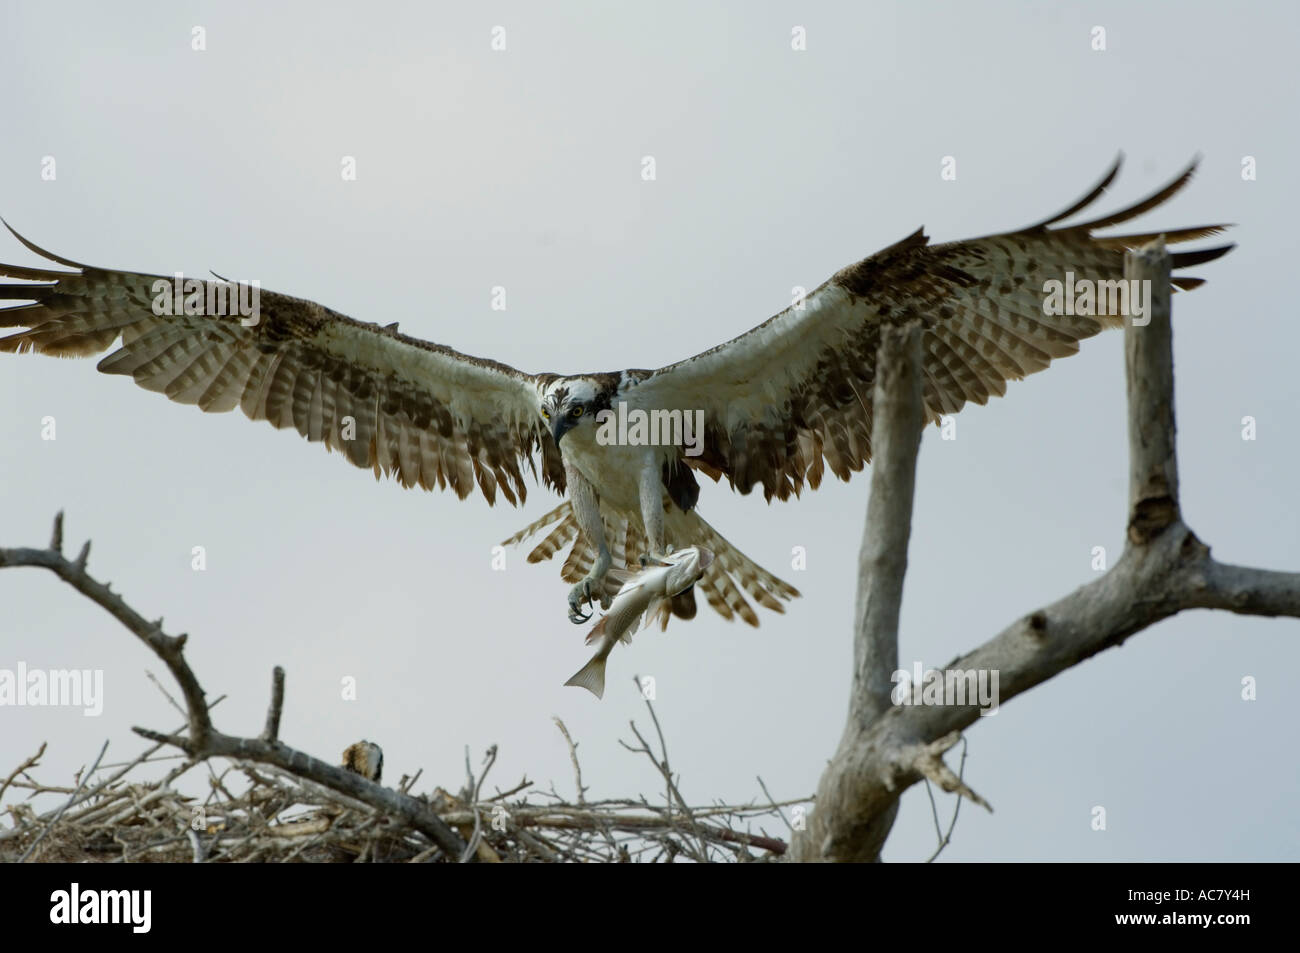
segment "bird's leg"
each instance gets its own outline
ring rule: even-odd
[[[590,572],[581,580],[571,588],[568,598],[569,612],[569,620],[575,624],[584,623],[591,618],[592,613],[582,614],[582,604],[593,605],[593,599],[600,602],[602,608],[608,609],[611,603],[609,596],[605,593],[603,581],[612,561],[608,550],[602,538],[596,560]]]
[[[648,553],[641,555],[640,562],[643,567],[651,563],[662,562],[668,551],[665,546],[664,533],[664,516],[663,489],[661,472],[656,460],[651,456],[641,470],[638,477],[639,499],[642,513],[643,525],[649,549]]]
[[[604,578],[612,562],[606,542],[598,497],[592,484],[575,468],[566,463],[566,479],[573,514],[581,532],[588,542],[596,546],[597,553],[593,566],[587,575],[571,588],[568,597],[568,619],[576,625],[591,619],[591,613],[583,614],[581,610],[583,603],[591,605],[594,597],[607,610],[611,601],[604,589]]]

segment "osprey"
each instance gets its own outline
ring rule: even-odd
[[[1064,211],[1022,230],[933,246],[922,230],[838,272],[810,294],[743,335],[668,367],[573,375],[533,374],[347,317],[308,300],[261,290],[252,315],[219,306],[233,285],[191,280],[173,292],[168,278],[87,266],[45,251],[13,232],[28,249],[74,272],[0,264],[0,275],[34,283],[0,284],[0,300],[35,302],[0,310],[0,326],[23,329],[0,339],[1,351],[86,357],[121,342],[97,367],[209,412],[240,409],[250,418],[290,429],[406,486],[450,488],[463,499],[477,487],[491,505],[498,493],[515,506],[527,498],[523,470],[569,499],[505,542],[514,545],[551,528],[527,559],[536,563],[573,544],[562,568],[571,620],[583,622],[582,604],[608,603],[619,587],[608,572],[683,547],[702,546],[716,555],[696,585],[718,613],[759,624],[747,597],[776,612],[798,591],[750,561],[700,517],[698,473],[746,494],[760,486],[766,500],[786,500],[820,484],[827,468],[843,481],[869,461],[876,354],[881,326],[916,321],[923,326],[923,388],[926,417],[932,421],[1005,392],[1005,385],[1078,350],[1078,341],[1123,323],[1122,301],[1102,293],[1076,307],[1050,307],[1048,288],[1076,279],[1113,287],[1122,283],[1124,251],[1162,235],[1169,244],[1214,235],[1227,226],[1205,226],[1101,237],[1095,231],[1125,222],[1169,199],[1191,179],[1195,162],[1165,188],[1132,206],[1078,225],[1057,225],[1101,197],[1119,171],[1118,159],[1098,184]],[[1171,256],[1175,268],[1214,260],[1232,245]],[[673,598],[674,615],[694,616],[693,589]],[[646,421],[671,425],[672,439],[657,439]],[[1177,275],[1176,288],[1193,289],[1202,279]]]
[[[383,753],[379,745],[363,739],[346,747],[342,754],[342,767],[377,783],[382,779]]]

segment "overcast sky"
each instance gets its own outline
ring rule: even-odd
[[[787,306],[791,293],[923,226],[937,242],[1027,225],[1077,199],[1122,149],[1128,160],[1104,207],[1145,196],[1202,153],[1197,180],[1140,228],[1234,222],[1235,253],[1195,271],[1210,282],[1174,303],[1178,440],[1185,517],[1221,560],[1299,571],[1297,316],[1286,292],[1297,253],[1295,7],[1288,4],[529,4],[29,4],[0,2],[0,214],[33,241],[71,259],[136,271],[228,274],[530,371],[599,371],[664,365],[732,337]],[[759,630],[702,613],[614,650],[604,701],[562,684],[590,655],[566,613],[557,564],[526,565],[519,550],[495,573],[490,548],[556,503],[539,485],[519,510],[381,483],[318,446],[234,413],[209,416],[94,370],[94,361],[0,355],[0,546],[45,545],[55,511],[66,509],[68,547],[93,537],[90,567],[146,615],[190,636],[187,653],[228,733],[259,732],[274,664],[288,670],[283,740],[328,760],[363,736],[384,746],[386,781],[424,768],[421,786],[460,786],[465,753],[501,746],[488,788],[528,778],[573,794],[567,752],[550,716],[561,715],[578,743],[591,797],[658,794],[658,776],[617,742],[648,721],[632,675],[652,675],[673,765],[691,802],[761,798],[756,774],[779,799],[810,795],[842,732],[850,683],[852,605],[868,482],[863,476],[772,506],[705,481],[700,512],[742,550],[804,592],[783,617],[764,612]],[[1018,698],[968,731],[967,779],[997,813],[964,806],[946,860],[1295,860],[1300,852],[1295,698],[1300,623],[1199,612],[1166,621]],[[957,440],[925,434],[902,618],[901,660],[940,667],[1024,614],[1094,579],[1093,547],[1122,551],[1127,475],[1122,334],[1110,333],[957,421]],[[64,709],[0,708],[0,777],[48,740],[42,780],[63,784],[111,738],[109,762],[140,750],[130,725],[172,729],[180,719],[145,674],[175,690],[159,661],[101,610],[39,569],[0,571],[0,667],[103,669],[105,705],[97,719]],[[885,859],[923,860],[936,841],[924,788],[906,793]],[[39,262],[4,234],[0,261]],[[491,310],[492,287],[506,287],[507,311]],[[1244,677],[1258,679],[1258,700],[1241,700]],[[191,569],[193,546],[206,547],[207,570]],[[807,570],[791,569],[792,548],[806,548]],[[343,678],[356,678],[358,699],[341,700]],[[642,180],[642,157],[655,157],[657,179]],[[1093,807],[1106,808],[1107,830],[1092,830]],[[1256,418],[1257,440],[1242,440],[1244,416]],[[955,157],[956,180],[941,179],[943,157]],[[355,157],[356,181],[342,178],[343,156]],[[806,50],[792,50],[793,28],[806,28]]]

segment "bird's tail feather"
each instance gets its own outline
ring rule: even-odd
[[[516,545],[534,535],[544,528],[559,520],[565,520],[565,522],[572,522],[569,502],[567,500],[537,520],[533,522],[503,542],[502,545]],[[549,556],[538,558],[549,558]]]
[[[746,595],[771,611],[784,612],[782,601],[799,596],[798,590],[756,564],[719,534],[694,509],[686,513],[672,504],[666,514],[665,531],[667,542],[679,548],[701,545],[713,552],[716,557],[695,586],[718,613],[729,620],[738,616],[755,627],[760,621]],[[566,582],[575,583],[583,579],[594,563],[596,551],[581,535],[568,500],[506,541],[506,545],[522,543],[553,523],[555,528],[527,555],[529,563],[549,559],[572,543],[560,574]],[[638,514],[624,514],[602,506],[606,538],[613,566],[605,581],[606,594],[612,598],[629,575],[639,570],[638,557],[649,550]],[[688,619],[695,614],[695,599],[689,590],[672,599],[672,614]],[[667,613],[658,618],[666,626]]]

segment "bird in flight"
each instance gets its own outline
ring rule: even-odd
[[[448,488],[464,499],[477,488],[491,505],[499,494],[514,506],[526,501],[525,473],[568,499],[505,542],[516,545],[547,529],[527,560],[545,560],[571,545],[562,569],[571,621],[583,622],[583,605],[608,604],[619,588],[618,571],[683,547],[702,546],[716,555],[694,587],[672,598],[673,615],[692,618],[697,588],[719,614],[759,624],[749,599],[777,612],[798,591],[751,561],[702,519],[697,508],[700,474],[746,494],[760,486],[766,500],[785,500],[821,483],[827,469],[844,481],[869,462],[876,352],[882,326],[911,322],[922,324],[924,413],[930,422],[1005,392],[1007,380],[1021,379],[1078,350],[1079,341],[1123,323],[1123,303],[1113,291],[1122,283],[1124,251],[1161,236],[1171,244],[1218,234],[1223,224],[1102,236],[1095,232],[1130,220],[1168,200],[1191,179],[1196,162],[1153,196],[1079,225],[1061,225],[1107,192],[1120,167],[1118,159],[1096,186],[1062,212],[1017,231],[932,246],[923,230],[841,270],[791,306],[732,340],[666,367],[583,374],[529,373],[337,313],[314,302],[259,289],[98,268],[57,256],[12,232],[32,252],[73,271],[0,264],[0,302],[30,302],[0,309],[0,327],[21,329],[0,339],[0,351],[82,357],[119,346],[96,366],[207,412],[234,410],[300,434],[408,487]],[[1065,307],[1053,306],[1046,288],[1083,282],[1103,289]],[[1174,269],[1214,260],[1232,245],[1171,255]],[[1175,274],[1175,288],[1192,289],[1203,280]],[[252,311],[229,305],[252,297]]]

